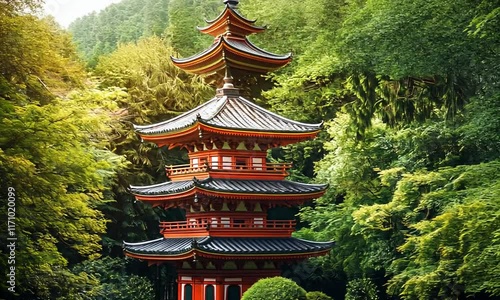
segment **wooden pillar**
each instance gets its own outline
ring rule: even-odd
[[[204,296],[204,286],[203,277],[194,277],[193,280],[193,300],[203,300]]]
[[[183,300],[183,296],[182,298],[183,293],[182,284],[180,280],[179,279],[177,286],[178,284],[178,288],[177,291],[178,289],[177,298],[179,300]]]
[[[225,293],[224,289],[224,285],[223,278],[221,277],[217,277],[216,280],[216,292],[215,299],[218,300],[225,300],[224,297]]]

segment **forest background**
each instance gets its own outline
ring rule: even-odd
[[[294,267],[286,273],[307,290],[320,290],[338,299],[500,299],[500,2],[496,0],[424,0],[402,1],[378,0],[242,0],[239,7],[243,14],[268,26],[267,32],[251,38],[260,47],[278,53],[293,52],[295,58],[289,66],[267,77],[263,84],[245,91],[260,104],[277,113],[305,122],[325,121],[325,129],[316,140],[274,150],[268,154],[271,160],[294,162],[291,179],[330,184],[325,196],[297,210],[301,228],[295,236],[318,240],[334,240],[336,244],[330,255]],[[145,263],[123,258],[122,241],[140,241],[159,237],[158,222],[179,219],[179,212],[152,208],[134,200],[127,190],[128,185],[152,184],[165,180],[162,165],[182,163],[186,155],[139,142],[130,125],[162,121],[196,106],[212,97],[215,89],[198,77],[187,75],[170,64],[170,55],[185,57],[207,48],[211,40],[194,29],[221,12],[222,0],[126,0],[79,19],[65,31],[50,18],[36,17],[42,0],[13,0],[0,2],[0,180],[2,220],[7,220],[7,190],[14,187],[16,200],[16,293],[9,292],[5,271],[1,275],[1,299],[151,299],[174,274],[169,268],[148,268]],[[1,270],[9,269],[7,244],[2,242]],[[6,242],[8,233],[2,229],[0,239]]]

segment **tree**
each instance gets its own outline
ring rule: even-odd
[[[81,287],[80,295],[86,295],[80,298],[87,300],[107,299],[126,300],[154,299],[153,284],[146,278],[131,274],[127,270],[127,261],[123,258],[115,258],[105,257],[100,259],[91,261],[85,261],[73,267],[71,271],[75,274],[86,274],[100,283],[90,286],[85,286]]]
[[[153,36],[161,36],[168,25],[168,20],[169,0],[150,0],[146,1],[134,0],[125,0],[109,6],[97,13],[94,12],[77,19],[69,25],[69,31],[73,34],[73,39],[77,45],[80,52],[87,63],[88,67],[94,68],[97,64],[100,56],[108,54],[117,49],[119,44],[135,42],[142,38]]]
[[[196,30],[196,26],[203,27],[206,25],[205,20],[213,20],[221,10],[222,5],[221,1],[217,0],[170,0],[168,15],[169,15],[169,24],[165,31],[165,35],[170,44],[176,52],[175,57],[179,56],[184,57],[193,55],[207,48],[213,40],[213,37],[203,34]]]
[[[16,266],[16,286],[15,293],[6,289],[6,280],[2,280],[2,297],[25,299],[52,299],[63,298],[76,292],[80,285],[91,285],[96,282],[84,274],[73,275],[68,268],[70,264],[86,259],[93,259],[99,256],[101,248],[100,237],[105,231],[107,221],[97,207],[110,199],[108,191],[115,179],[117,171],[124,166],[123,158],[114,154],[107,148],[110,144],[102,137],[110,132],[111,114],[103,111],[104,105],[92,101],[80,102],[58,98],[80,84],[83,69],[76,56],[76,52],[67,35],[50,20],[40,20],[30,15],[12,14],[0,18],[0,46],[2,50],[0,56],[0,171],[0,186],[2,191],[11,191],[15,200],[15,230],[8,232],[17,238],[15,261],[8,265],[7,258],[11,254],[6,244],[2,244],[2,267]],[[7,213],[6,194],[2,193],[2,214]],[[2,239],[7,240],[6,232],[2,230]]]

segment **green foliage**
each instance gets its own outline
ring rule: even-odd
[[[307,292],[306,297],[307,300],[333,300],[333,298],[321,292],[317,291],[312,291],[314,292]]]
[[[193,55],[207,48],[213,40],[213,37],[201,33],[195,28],[207,26],[205,20],[213,20],[222,10],[223,6],[221,0],[170,0],[169,13],[169,24],[165,31],[165,34],[177,54],[173,56],[185,57]]]
[[[399,182],[392,201],[378,209],[386,211],[386,216],[374,216],[371,208],[364,208],[359,211],[358,220],[369,220],[372,225],[390,217],[393,223],[399,223],[411,229],[404,243],[398,248],[405,256],[394,261],[390,269],[394,275],[389,284],[390,290],[411,299],[427,299],[435,297],[452,297],[467,293],[487,292],[493,295],[499,295],[498,280],[495,275],[498,270],[494,261],[499,261],[498,252],[499,242],[497,238],[500,228],[498,199],[500,188],[500,161],[495,161],[484,164],[441,169],[434,172],[407,175]]]
[[[16,293],[2,296],[23,299],[61,299],[77,292],[80,285],[94,285],[96,281],[84,274],[75,275],[69,271],[68,265],[84,259],[94,259],[100,255],[101,248],[100,237],[105,231],[107,221],[98,207],[111,199],[109,191],[118,171],[125,166],[124,159],[108,150],[105,137],[111,132],[112,116],[104,112],[101,103],[94,101],[77,102],[70,99],[61,99],[56,96],[65,96],[69,89],[79,85],[83,75],[83,69],[76,58],[75,50],[67,35],[50,20],[40,20],[25,14],[12,14],[0,17],[0,49],[0,120],[0,189],[5,192],[9,186],[15,189],[16,207]],[[5,243],[2,247],[2,265],[4,266],[8,252]],[[1,201],[2,215],[7,212],[7,201]],[[2,279],[2,293],[4,293],[6,280]],[[6,232],[2,230],[1,239],[6,240]]]
[[[168,12],[169,0],[125,0],[115,4],[112,4],[98,13],[92,13],[78,19],[70,24],[69,29],[73,36],[73,38],[89,67],[96,67],[99,57],[112,52],[122,43],[126,43],[138,41],[141,37],[148,37],[153,35],[160,36],[168,24]]]
[[[360,279],[355,279],[350,281],[347,286],[347,292],[346,290],[345,300],[375,300],[379,299],[377,292],[377,288],[370,279],[364,278]]]
[[[114,258],[106,257],[101,259],[90,261],[86,261],[73,267],[72,272],[76,274],[85,274],[99,283],[91,286],[82,286],[79,295],[83,295],[77,299],[88,300],[109,299],[126,300],[154,299],[153,284],[146,278],[127,273],[127,264],[125,258]]]
[[[375,121],[362,140],[358,140],[347,115],[340,115],[328,126],[332,140],[324,144],[328,154],[317,165],[317,181],[330,183],[330,187],[325,196],[315,202],[315,206],[303,208],[300,215],[311,226],[298,232],[298,236],[320,240],[336,240],[336,247],[329,257],[315,260],[316,264],[333,272],[330,276],[341,274],[347,278],[371,277],[379,287],[386,283],[380,278],[385,275],[389,278],[388,293],[401,296],[406,299],[426,299],[438,297],[451,297],[483,293],[495,295],[499,292],[493,287],[498,283],[493,275],[497,271],[495,261],[497,221],[498,209],[495,204],[490,204],[498,189],[498,165],[496,147],[499,138],[495,113],[498,103],[495,96],[480,99],[470,105],[467,114],[463,115],[460,124],[448,128],[443,120],[429,121],[424,125],[408,126],[402,130],[395,130]],[[468,232],[482,232],[483,228],[487,231],[472,238],[468,236]],[[482,110],[476,110],[474,105],[482,105]],[[479,161],[491,161],[484,164],[475,164]],[[480,263],[482,270],[475,269]]]
[[[242,300],[306,300],[306,291],[295,283],[295,282],[289,279],[281,277],[274,277],[268,278],[261,279],[251,286],[243,295]]]
[[[91,128],[103,128],[101,116],[94,116],[80,103],[56,101],[42,107],[34,105],[14,106],[4,99],[0,99],[3,109],[0,113],[2,121],[0,148],[0,176],[2,180],[2,190],[6,190],[10,186],[16,189],[16,221],[18,241],[17,261],[21,262],[17,279],[20,293],[35,294],[44,299],[52,299],[58,292],[61,276],[65,277],[68,273],[65,268],[69,261],[97,257],[101,248],[99,235],[105,232],[106,220],[97,208],[100,204],[108,200],[103,193],[108,188],[105,184],[112,182],[117,170],[123,167],[123,159],[102,148],[100,144],[91,140],[98,137],[87,131]],[[68,275],[68,290],[76,281],[84,279]],[[7,211],[4,202],[3,211]]]
[[[99,64],[96,68],[96,74],[102,77],[101,87],[118,87],[126,89],[130,97],[127,103],[119,104],[127,109],[128,115],[132,117],[129,121],[138,124],[147,123],[153,120],[163,120],[185,111],[198,105],[213,95],[213,90],[204,84],[200,77],[188,75],[173,65],[169,58],[173,52],[171,48],[167,47],[162,39],[155,37],[140,40],[137,44],[123,44],[112,54],[102,57]]]
[[[51,19],[40,20],[31,15],[12,15],[0,17],[0,95],[9,100],[19,104],[29,101],[36,103],[47,104],[57,95],[62,94],[70,88],[79,84],[83,76],[83,70],[77,58],[76,53],[68,34],[59,29]]]

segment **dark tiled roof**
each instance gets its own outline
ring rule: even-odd
[[[124,247],[127,251],[139,253],[161,253],[173,255],[187,252],[192,249],[193,240],[198,240],[200,239],[186,238],[170,238],[168,239],[162,238],[159,239],[137,243],[130,243],[124,242]]]
[[[186,191],[194,187],[194,183],[191,179],[190,181],[177,181],[173,182],[171,181],[153,185],[147,186],[130,186],[130,191],[135,194],[155,195],[156,194],[171,194]]]
[[[254,131],[275,132],[313,132],[321,129],[321,124],[308,124],[294,121],[278,115],[263,108],[241,97],[230,97],[225,96],[214,98],[194,109],[172,119],[156,124],[141,126],[135,126],[136,131],[141,134],[147,135],[151,135],[176,131],[194,125],[198,119],[201,123],[222,128]]]
[[[222,237],[205,237],[201,238],[162,238],[141,243],[124,243],[125,252],[155,255],[173,255],[185,253],[195,249],[214,254],[239,254],[243,255],[262,254],[285,254],[308,253],[320,252],[329,249],[333,246],[333,242],[315,242],[291,237],[287,238],[244,238]]]
[[[149,186],[130,186],[131,193],[142,195],[165,195],[172,194],[188,190],[192,188],[197,187],[213,191],[223,192],[242,193],[269,194],[303,194],[319,192],[325,189],[327,185],[321,184],[307,184],[284,180],[242,180],[220,179],[207,178],[203,180],[194,180],[170,182]]]

